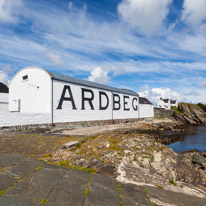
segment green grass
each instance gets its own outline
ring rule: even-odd
[[[123,206],[123,204],[122,200],[123,196],[121,194],[121,185],[119,183],[117,186],[118,194],[120,195],[118,195],[120,202],[120,206]]]
[[[42,157],[46,158],[47,157],[52,157],[52,155],[53,154],[49,153],[42,156]]]
[[[68,160],[63,160],[65,161],[60,161],[56,163],[54,163],[55,165],[67,167],[70,169],[74,169],[83,171],[91,173],[96,173],[96,169],[94,168],[88,168],[76,166],[72,166],[70,165]]]
[[[175,187],[177,185],[175,181],[172,179],[171,180],[170,178],[169,183],[174,185]]]
[[[178,109],[177,107],[173,107],[172,110],[176,112],[177,114],[182,115],[183,115],[183,112]]]
[[[160,189],[165,189],[160,185],[155,186]]]
[[[88,188],[86,188],[86,190],[84,192],[84,197],[86,197],[88,193]]]
[[[40,171],[38,170],[42,169],[42,167],[38,167],[34,170],[36,171]]]
[[[143,188],[146,195],[148,195],[149,191],[145,188]]]
[[[76,148],[80,148],[81,146],[79,142],[77,145],[76,143]]]
[[[164,119],[168,118],[164,116],[160,116],[158,117],[154,117],[154,119]]]
[[[88,184],[87,187],[84,192],[84,197],[86,197],[88,193],[90,184],[91,184],[92,178],[92,173]]]
[[[0,196],[3,196],[7,190],[8,189],[1,191],[0,192]]]
[[[47,199],[42,199],[41,202],[42,205],[46,204],[48,201]]]

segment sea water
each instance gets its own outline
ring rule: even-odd
[[[206,127],[202,126],[198,126],[194,127],[193,126],[189,126],[186,130],[187,130],[186,134],[184,134],[185,136],[183,140],[181,141],[170,144],[168,146],[172,148],[173,150],[174,151],[178,153],[184,151],[194,150],[198,150],[198,151],[202,152],[206,151]]]

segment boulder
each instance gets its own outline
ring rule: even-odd
[[[204,164],[206,161],[204,157],[200,155],[194,154],[192,158],[192,162],[195,164],[199,164],[199,165],[203,166],[203,162]]]

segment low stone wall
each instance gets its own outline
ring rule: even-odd
[[[40,123],[40,122],[36,124],[30,121],[30,125],[29,122],[28,122],[23,125],[13,125],[9,126],[8,123],[6,127],[5,124],[3,127],[1,124],[1,116],[0,118],[0,129],[2,129],[12,131],[18,131],[30,129],[49,129],[53,128],[58,129],[72,129],[84,127],[98,126],[114,124],[120,124],[120,123],[124,124],[128,123],[137,122],[142,120],[145,118],[131,119],[127,119],[111,120],[107,120],[89,121],[69,122],[50,124],[48,122],[44,124],[45,123]],[[18,112],[17,114],[19,114]],[[1,112],[0,114],[1,115]]]
[[[16,126],[20,127],[23,125],[31,125],[38,124],[36,125],[42,124],[46,124],[51,123],[51,114],[49,113],[27,113],[9,112],[1,112],[0,115],[0,128],[5,127]]]
[[[175,111],[170,110],[166,110],[163,108],[154,108],[154,117],[169,117],[173,116],[174,112]]]

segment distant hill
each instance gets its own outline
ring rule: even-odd
[[[0,93],[9,93],[9,90],[7,86],[1,82],[0,83]]]

